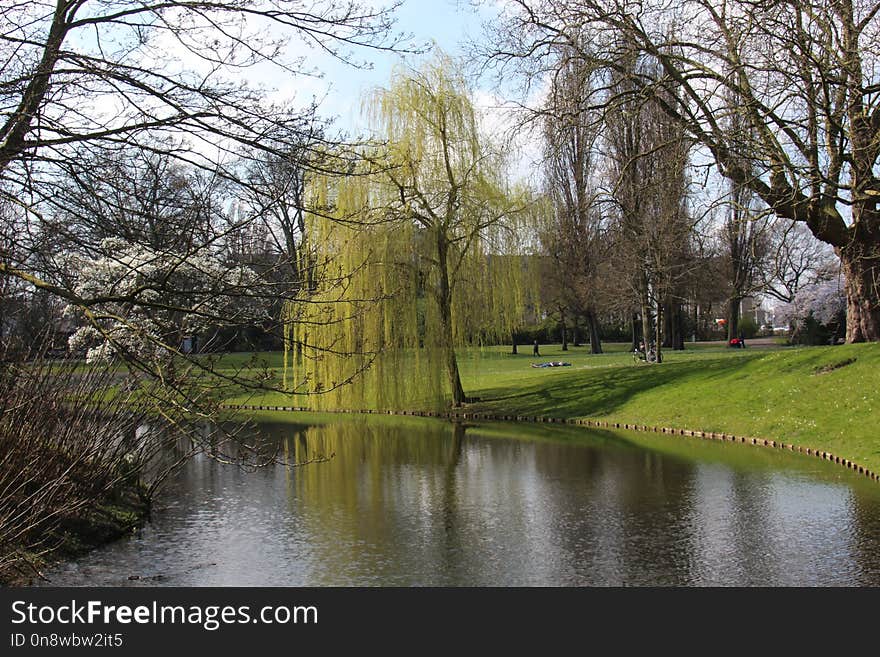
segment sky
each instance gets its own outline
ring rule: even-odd
[[[277,100],[295,98],[297,103],[306,104],[317,98],[320,102],[320,114],[325,118],[334,118],[334,127],[351,135],[363,135],[370,130],[362,112],[362,100],[374,89],[388,85],[395,67],[416,67],[433,56],[430,50],[420,54],[403,55],[364,49],[354,54],[371,62],[371,69],[359,69],[345,64],[324,53],[307,50],[308,62],[323,74],[321,78],[280,75],[277,68],[265,67],[251,80],[273,90],[273,97]],[[478,8],[466,0],[406,0],[396,13],[395,32],[411,34],[414,43],[436,47],[453,57],[468,57],[468,43],[479,39],[483,31],[483,25],[497,14],[498,2],[482,2]],[[481,125],[485,133],[499,139],[510,121],[509,105],[498,94],[491,79],[472,79],[474,104],[481,118]],[[531,177],[539,154],[539,141],[523,134],[513,145],[511,177],[520,180]],[[292,53],[298,53],[298,44],[291,43]]]
[[[496,18],[504,0],[404,0],[394,13],[394,34],[411,35],[411,44],[423,47],[422,53],[401,54],[368,48],[353,49],[352,58],[369,63],[368,68],[359,68],[346,64],[277,23],[255,20],[244,31],[259,39],[288,39],[288,44],[275,63],[264,61],[243,69],[231,68],[219,73],[219,77],[234,83],[240,81],[264,90],[269,101],[289,107],[306,107],[315,101],[319,101],[319,114],[325,119],[333,119],[331,133],[340,132],[350,137],[371,137],[368,123],[362,111],[363,100],[372,90],[388,85],[395,67],[416,67],[433,57],[432,46],[453,57],[468,57],[468,43],[480,40],[485,24]],[[156,68],[170,75],[187,72],[197,76],[217,76],[212,64],[196,55],[178,42],[174,33],[155,31],[144,61],[155,58]],[[471,80],[474,103],[484,132],[499,141],[510,121],[510,106],[495,89],[495,79]],[[540,155],[540,140],[524,133],[513,145],[509,173],[512,180],[528,179],[536,169],[534,163]],[[130,33],[124,30],[116,44],[112,29],[102,33],[100,47],[124,50]],[[95,51],[98,46],[93,31],[84,28],[73,37],[86,52]],[[278,61],[292,62],[301,56],[304,60],[303,67],[316,71],[319,75],[295,74],[278,65]],[[186,36],[199,48],[201,39],[214,37],[216,32],[209,30],[205,33],[194,32]],[[385,6],[393,0],[360,0],[363,4]],[[101,99],[98,105],[114,109],[112,99]]]
[[[406,0],[396,14],[397,18],[396,31],[412,34],[417,44],[434,44],[449,55],[456,56],[464,53],[468,38],[478,38],[482,29],[481,20],[488,15],[488,9],[478,13],[463,0]],[[335,61],[329,61],[321,67],[326,71],[325,83],[329,84],[330,90],[324,105],[325,112],[338,116],[339,126],[358,128],[363,126],[360,109],[361,101],[368,92],[375,88],[387,85],[395,66],[403,65],[416,68],[420,63],[431,57],[430,53],[401,56],[396,54],[364,51],[364,55],[374,64],[372,70],[358,70]]]
[[[369,61],[370,69],[354,68],[315,48],[308,48],[294,39],[288,46],[288,56],[306,55],[307,64],[321,73],[321,77],[294,76],[269,65],[262,65],[248,73],[249,81],[273,90],[273,97],[279,100],[294,97],[297,103],[307,104],[313,99],[321,100],[321,114],[326,117],[335,117],[337,126],[343,129],[356,131],[365,128],[360,109],[362,99],[373,89],[387,85],[396,65],[416,67],[431,56],[430,52],[404,55],[363,48],[353,52],[355,58]],[[432,43],[450,55],[454,56],[463,54],[468,38],[478,38],[482,29],[481,21],[492,14],[490,9],[475,10],[466,0],[404,0],[403,4],[394,14],[396,18],[395,33],[411,34],[413,43],[430,47]]]

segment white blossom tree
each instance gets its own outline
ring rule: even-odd
[[[95,258],[75,256],[71,269],[79,272],[73,291],[79,298],[102,299],[85,310],[75,304],[68,306],[68,312],[89,319],[70,338],[71,350],[87,350],[87,361],[109,360],[115,357],[150,364],[152,368],[168,362],[169,357],[179,351],[184,336],[205,331],[215,326],[235,324],[237,320],[250,321],[258,310],[246,292],[259,284],[255,273],[243,266],[230,266],[217,254],[206,252],[195,254],[177,254],[167,251],[158,251],[144,245],[129,243],[119,238],[107,238],[99,245],[103,255]],[[131,303],[132,298],[143,303]]]
[[[834,340],[845,320],[846,307],[846,297],[844,289],[838,278],[834,278],[810,284],[800,288],[791,302],[778,307],[776,311],[776,319],[788,322],[792,329],[791,341],[796,342],[814,342],[817,338],[812,336],[817,333],[816,329],[820,328],[825,329],[819,333],[828,334],[826,339]]]

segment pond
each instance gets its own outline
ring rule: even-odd
[[[258,425],[261,436],[295,462],[333,454],[329,461],[297,467],[278,465],[247,471],[203,457],[194,458],[170,481],[157,503],[153,521],[136,534],[47,572],[52,585],[117,586],[386,586],[527,586],[880,585],[880,486],[841,467],[803,455],[741,445],[662,435],[588,430],[580,427],[496,424],[454,425],[444,421],[411,418],[337,417],[318,425],[266,421]]]

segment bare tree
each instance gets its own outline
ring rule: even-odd
[[[105,238],[118,238],[158,250],[173,249],[184,251],[205,243],[211,238],[211,231],[219,214],[218,191],[223,181],[209,172],[179,163],[161,150],[147,151],[140,148],[123,145],[113,150],[75,152],[73,159],[59,165],[61,177],[53,182],[52,195],[44,203],[45,228],[57,237],[63,250],[88,253]]]
[[[262,107],[260,95],[246,85],[234,84],[227,73],[268,61],[292,76],[310,71],[304,57],[286,58],[282,47],[291,35],[337,57],[354,62],[351,47],[394,48],[399,43],[390,38],[391,9],[375,9],[353,2],[301,2],[297,0],[246,0],[234,3],[205,0],[151,4],[129,1],[106,3],[93,0],[17,1],[4,9],[0,53],[4,62],[2,84],[3,125],[0,131],[0,172],[13,165],[64,159],[71,144],[135,142],[142,135],[185,134],[193,141],[180,157],[200,158],[195,142],[202,139],[215,149],[238,151],[242,144],[257,145],[268,128],[290,128],[292,115],[287,109]],[[111,112],[100,109],[104,103],[116,103]]]
[[[317,167],[328,158],[318,156],[318,148],[323,138],[323,128],[312,116],[300,134],[301,141],[278,149],[281,153],[258,153],[246,163],[246,186],[243,190],[241,202],[246,212],[258,218],[263,227],[269,249],[277,258],[275,277],[286,282],[292,287],[290,293],[314,287],[314,266],[306,226],[306,183],[310,167]]]
[[[839,267],[831,247],[825,243],[815,240],[806,225],[786,222],[774,222],[771,227],[769,237],[768,267],[762,272],[764,276],[761,287],[762,292],[779,301],[791,303],[802,286],[814,284],[837,276]]]
[[[616,237],[617,261],[624,273],[641,318],[641,333],[646,345],[654,341],[657,362],[661,361],[663,310],[673,305],[678,284],[689,269],[688,250],[691,226],[686,205],[687,187],[686,169],[689,161],[690,143],[678,126],[668,120],[657,103],[640,99],[635,80],[657,69],[651,61],[640,60],[636,53],[628,55],[627,73],[614,76],[611,92],[615,106],[606,116],[608,148],[612,178],[610,196],[617,208]],[[673,97],[676,91],[669,89],[666,94]]]
[[[190,279],[170,274],[202,257],[214,258],[230,233],[260,219],[258,214],[240,215],[232,226],[218,229],[217,185],[251,189],[240,161],[259,152],[285,159],[298,148],[313,152],[332,150],[327,143],[314,142],[313,106],[272,105],[261,91],[241,81],[240,72],[256,65],[273,66],[281,75],[298,76],[314,72],[304,56],[289,57],[284,44],[292,39],[358,66],[357,49],[398,49],[402,41],[390,32],[393,8],[377,9],[355,2],[262,0],[143,3],[131,0],[109,3],[98,0],[16,0],[2,9],[0,40],[0,198],[16,212],[2,215],[12,245],[0,254],[0,276],[19,280],[76,307],[100,332],[103,317],[126,320],[119,308],[154,308],[157,312],[206,313],[205,304],[193,309],[190,296],[172,287]],[[147,249],[166,262],[160,279],[148,274],[151,258],[116,259],[115,264],[138,268],[125,278],[135,284],[86,289],[65,273],[57,257],[59,243],[76,244],[78,253],[113,259],[115,255],[100,251],[101,239],[112,236]],[[210,297],[266,298],[266,293],[223,279],[210,288]],[[348,167],[345,148],[336,148],[339,158],[324,167]],[[181,357],[174,341],[155,343]],[[297,155],[298,166],[316,159]],[[142,361],[133,364],[154,374]]]
[[[706,150],[724,176],[749,189],[781,218],[805,224],[816,238],[833,246],[847,281],[847,342],[880,341],[880,180],[876,174],[880,149],[880,110],[878,106],[880,49],[880,3],[856,0],[756,2],[752,0],[688,0],[676,3],[654,0],[644,2],[513,0],[487,51],[490,60],[503,65],[523,64],[532,76],[560,45],[580,48],[580,35],[590,34],[589,50],[581,53],[598,67],[620,71],[622,42],[656,61],[663,74],[635,77],[640,94],[655,98],[668,118]],[[745,148],[726,128],[729,93],[739,99],[738,107],[754,137]],[[682,93],[664,97],[669,83],[678,84]]]
[[[721,256],[728,286],[727,313],[726,311],[728,340],[738,337],[740,333],[739,324],[742,300],[762,290],[768,249],[768,235],[769,227],[766,216],[754,208],[750,192],[733,182],[726,210],[726,216],[720,232]]]
[[[556,66],[549,96],[543,115],[544,121],[546,188],[552,204],[552,220],[541,238],[549,258],[547,275],[542,278],[547,294],[560,317],[563,341],[563,351],[567,349],[566,316],[571,319],[575,332],[579,316],[585,321],[591,345],[591,353],[602,353],[598,324],[596,284],[598,266],[605,254],[598,200],[597,150],[598,124],[588,108],[594,91],[590,68],[572,51],[563,51]]]
[[[154,487],[168,472],[155,461],[158,453],[168,445],[168,434],[148,429],[149,395],[121,394],[107,400],[99,413],[91,400],[98,394],[106,395],[114,375],[106,370],[85,370],[69,365],[30,362],[22,366],[6,359],[7,353],[0,352],[0,463],[0,582],[8,583],[17,577],[38,574],[42,560],[59,548],[65,548],[66,534],[78,535],[87,514],[93,534],[104,524],[101,507],[116,504],[129,510],[147,502]],[[127,527],[107,527],[120,535]]]

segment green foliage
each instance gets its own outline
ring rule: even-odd
[[[746,339],[755,338],[758,334],[759,328],[753,317],[747,315],[740,318],[738,324],[739,333]]]
[[[308,183],[309,207],[314,209],[307,217],[315,285],[285,307],[285,388],[291,392],[312,394],[314,408],[399,407],[419,402],[443,406],[450,397],[459,402],[461,392],[454,347],[507,340],[521,320],[532,293],[529,286],[532,266],[521,239],[522,222],[530,220],[526,195],[505,188],[500,160],[482,140],[464,79],[443,56],[417,73],[396,74],[389,88],[375,93],[368,104],[369,113],[386,141],[365,151],[363,160],[344,177],[314,176]]]
[[[844,326],[843,321],[833,325],[824,324],[820,322],[811,314],[810,314],[802,320],[790,334],[789,342],[794,345],[811,346],[829,345],[834,343],[842,326]]]

